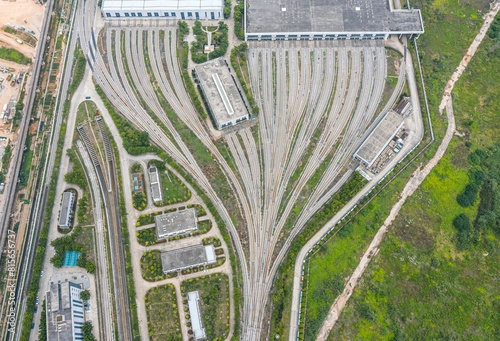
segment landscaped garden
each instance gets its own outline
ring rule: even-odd
[[[207,61],[207,56],[204,52],[204,46],[208,44],[207,33],[203,31],[205,30],[212,32],[211,44],[215,46],[214,50],[209,53],[209,59],[211,60],[225,55],[228,47],[228,26],[222,21],[218,22],[218,26],[202,26],[200,21],[196,20],[193,27],[193,33],[197,40],[193,42],[191,48],[192,60],[196,63],[202,63]]]
[[[175,290],[174,286],[171,284],[167,284],[162,286],[152,288],[146,293],[145,300],[148,322],[148,332],[149,338],[153,341],[175,341],[182,340],[182,337],[177,304]]]
[[[135,208],[141,211],[145,209],[147,205],[147,200],[146,193],[144,187],[144,174],[142,166],[138,163],[134,163],[131,167],[130,171],[132,179],[132,199],[133,199],[132,203]]]
[[[225,340],[229,332],[229,316],[230,312],[229,289],[229,284],[228,277],[224,274],[215,274],[187,280],[182,283],[182,288],[185,304],[187,307],[187,296],[188,292],[195,291],[199,292],[202,319],[206,332],[206,339],[216,341]]]
[[[181,180],[170,171],[166,169],[165,164],[156,160],[152,160],[149,164],[154,164],[157,168],[160,178],[162,194],[163,198],[162,202],[155,202],[155,206],[162,206],[169,205],[177,203],[185,202],[191,198],[191,192]]]
[[[151,250],[145,252],[141,258],[141,270],[143,278],[148,281],[152,282],[162,280],[166,278],[166,275],[163,273],[161,259],[161,252],[158,250]]]

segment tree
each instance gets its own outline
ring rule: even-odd
[[[91,323],[91,322],[86,321],[82,326],[83,340],[86,341],[96,341],[96,339],[94,335],[92,334],[93,326]]]
[[[90,298],[90,292],[87,290],[85,290],[80,292],[80,298],[84,301],[88,301]]]

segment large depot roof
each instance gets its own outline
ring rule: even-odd
[[[319,33],[336,32],[343,33],[347,32],[358,33],[372,32],[417,33],[423,33],[423,26],[419,10],[394,10],[390,8],[389,0],[262,0],[247,0],[246,32],[250,34],[279,33]]]

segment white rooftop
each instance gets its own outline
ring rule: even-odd
[[[222,0],[103,0],[102,5],[102,12],[117,10],[180,10],[199,10],[209,8],[221,8]]]
[[[203,327],[199,302],[199,295],[198,291],[188,292],[188,302],[189,312],[191,317],[191,321],[193,333],[196,340],[201,339],[206,337],[205,330]]]

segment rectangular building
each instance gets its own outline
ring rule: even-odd
[[[59,228],[64,229],[68,229],[71,227],[71,223],[73,215],[74,208],[75,194],[70,191],[65,191],[62,196],[62,203],[60,212],[59,223]]]
[[[154,202],[160,202],[163,200],[162,195],[160,179],[160,176],[157,167],[153,165],[148,170],[152,198]]]
[[[72,282],[64,282],[60,283],[52,283],[46,295],[46,311],[47,341],[61,341],[59,340],[72,341],[83,340],[83,336],[82,327],[85,321],[83,302],[80,297],[80,293],[82,289],[80,285]]]
[[[183,234],[193,231],[197,230],[197,225],[196,210],[193,208],[183,210],[155,216],[155,224],[157,236],[157,239],[164,239],[171,236]]]
[[[213,264],[216,260],[215,250],[213,245],[196,245],[179,249],[162,252],[161,256],[163,273],[167,273],[182,270],[198,266]]]
[[[246,40],[339,40],[362,39],[387,39],[389,35],[412,34],[420,34],[424,32],[420,10],[397,10],[392,8],[392,0],[292,0],[247,0],[246,5],[245,30]]]
[[[189,313],[191,317],[192,329],[195,340],[202,339],[206,337],[205,329],[203,326],[200,304],[199,293],[198,291],[188,292],[188,301]]]
[[[237,81],[231,73],[230,69],[226,62],[223,58],[218,58],[196,66],[194,69],[196,78],[199,84],[208,107],[209,112],[216,126],[219,130],[249,119],[249,113],[242,94],[238,88]]]
[[[219,20],[223,18],[223,14],[224,0],[103,0],[101,9],[103,17],[107,19],[120,18],[120,19],[133,18],[168,19],[198,19],[206,19]]]
[[[359,160],[363,165],[369,168],[373,165],[376,160],[404,125],[404,117],[393,111],[389,111],[374,129],[355,153],[354,155],[355,159]]]

